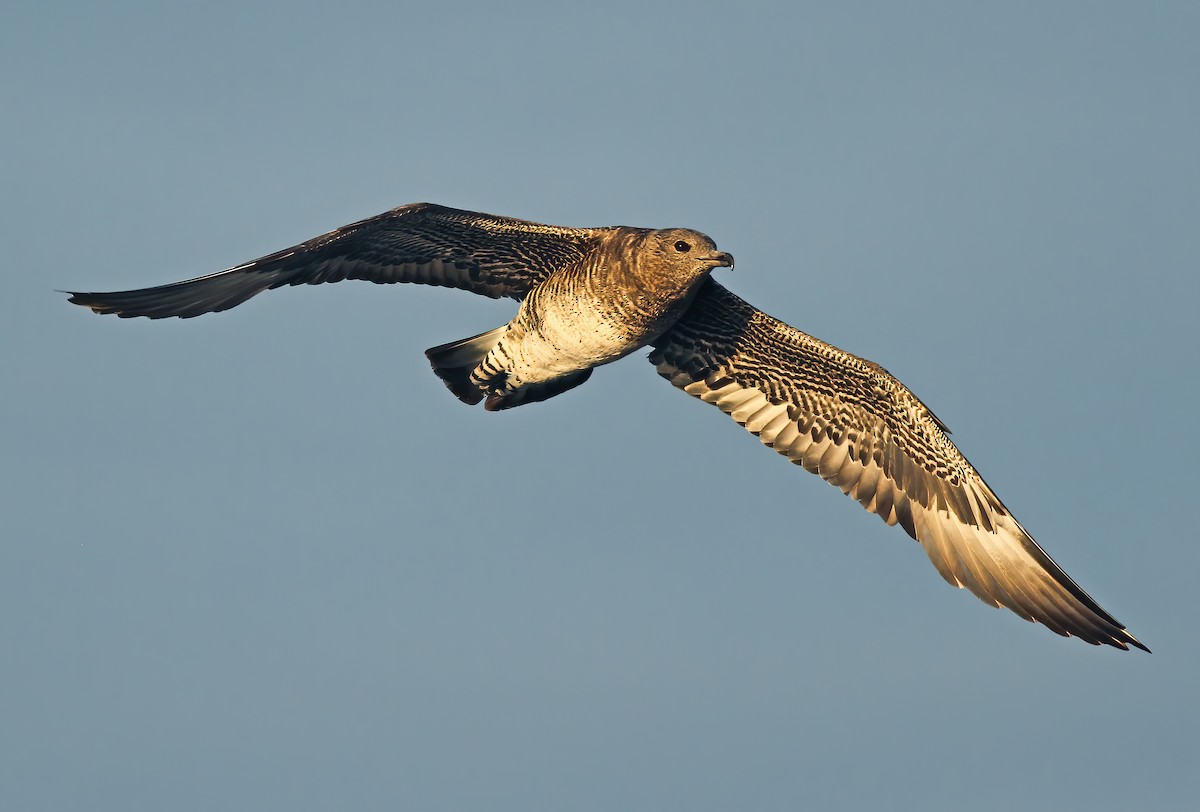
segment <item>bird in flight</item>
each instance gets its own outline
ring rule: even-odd
[[[1033,539],[949,439],[947,427],[905,386],[880,366],[829,345],[757,310],[709,277],[714,267],[733,267],[733,259],[704,234],[687,229],[567,228],[422,203],[402,206],[224,271],[168,285],[121,292],[71,293],[70,301],[118,317],[187,318],[230,309],[266,290],[289,285],[333,283],[346,279],[445,286],[521,302],[513,320],[488,332],[426,350],[434,371],[458,399],[496,411],[550,398],[585,382],[595,368],[648,346],[658,372],[678,388],[722,410],[779,454],[826,480],[891,525],[898,525],[919,542],[944,580],[1057,633],[1094,644],[1148,650],[1068,576]]]

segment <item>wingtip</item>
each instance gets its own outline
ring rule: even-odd
[[[55,290],[56,293],[64,294],[68,296],[68,302],[80,306],[89,308],[96,313],[100,313],[105,312],[97,305],[88,301],[89,294],[84,292],[60,290]]]
[[[134,315],[141,315],[136,313],[129,314],[120,310],[97,299],[101,294],[67,291],[57,291],[69,295],[68,302],[82,307],[86,307],[94,313],[102,315],[114,314],[122,318],[128,318]]]
[[[1152,654],[1153,652],[1146,645],[1142,643],[1133,636],[1127,632],[1125,634],[1125,642],[1126,642],[1148,654]]]
[[[1149,654],[1153,652],[1148,647],[1122,627],[1118,625],[1117,630],[1115,631],[1106,638],[1101,638],[1089,641],[1096,645],[1106,645],[1126,651],[1129,651],[1131,647],[1139,649]]]

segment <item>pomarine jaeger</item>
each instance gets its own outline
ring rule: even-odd
[[[708,277],[715,267],[733,267],[732,255],[718,251],[710,237],[692,230],[620,227],[566,228],[421,203],[396,208],[225,271],[168,285],[121,292],[71,293],[70,302],[122,317],[188,318],[229,309],[270,288],[358,279],[382,284],[406,282],[450,287],[521,301],[515,318],[499,328],[425,351],[436,373],[460,400],[494,410],[545,400],[583,383],[595,368],[649,345],[658,373],[686,392],[718,407],[771,448],[834,485],[891,525],[898,524],[921,544],[942,578],[993,606],[1002,606],[1063,636],[1073,636],[1092,644],[1149,650],[1079,587],[1021,526],[947,436],[948,428],[908,389],[882,367],[827,344],[761,312]]]

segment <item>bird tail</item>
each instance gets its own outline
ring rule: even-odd
[[[474,405],[480,402],[485,394],[478,385],[471,381],[471,374],[498,342],[506,329],[507,324],[478,335],[428,349],[425,353],[434,371],[452,393],[463,402]]]

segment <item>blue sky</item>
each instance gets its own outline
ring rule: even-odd
[[[0,800],[20,810],[401,809],[1068,809],[1193,808],[1199,783],[1195,421],[1200,189],[1200,11],[1191,3],[514,4],[220,3],[13,3],[0,34],[3,263],[0,494]],[[545,403],[494,415],[458,404],[429,371],[421,350],[503,324],[514,305],[425,287],[351,284],[270,292],[230,312],[185,322],[103,319],[69,305],[54,289],[110,290],[164,283],[225,268],[398,204],[423,200],[564,225],[686,226],[708,232],[738,263],[720,281],[776,317],[889,368],[950,424],[959,446],[1056,560],[1156,654],[1124,653],[1065,640],[946,587],[915,544],[812,476],[781,461],[719,413],[673,390],[637,355],[598,371],[586,385]]]

